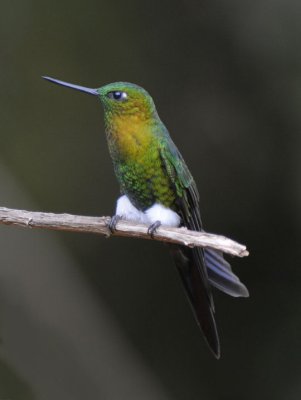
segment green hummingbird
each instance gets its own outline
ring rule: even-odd
[[[44,76],[43,78],[54,83],[97,96],[103,105],[106,136],[117,179],[120,185],[121,197],[117,200],[116,211],[110,225],[111,230],[115,229],[117,221],[121,218],[149,225],[148,233],[152,236],[160,225],[175,227],[184,226],[191,230],[203,231],[199,207],[199,196],[196,184],[184,160],[159,116],[152,98],[146,90],[135,84],[123,82],[110,83],[97,89],[88,88]],[[170,248],[197,322],[209,346],[216,358],[220,358],[220,343],[216,326],[214,305],[211,288],[212,286],[234,297],[249,297],[248,290],[234,273],[221,252],[209,249],[195,248],[171,244]]]

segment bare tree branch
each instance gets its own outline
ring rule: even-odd
[[[110,217],[97,217],[81,216],[66,214],[59,214],[10,209],[4,207],[0,207],[0,224],[11,225],[17,225],[25,227],[38,228],[63,231],[94,233],[106,236],[123,236],[147,239],[152,239],[147,232],[148,226],[123,220],[121,220],[117,223],[116,230],[112,235],[109,229],[108,225],[111,219]],[[199,246],[200,247],[208,247],[219,250],[225,253],[240,257],[249,256],[245,246],[223,236],[201,232],[191,231],[183,227],[179,228],[173,228],[160,226],[154,235],[154,240],[185,245],[191,247]]]

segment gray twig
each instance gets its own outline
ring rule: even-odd
[[[111,217],[94,217],[65,214],[59,214],[27,211],[0,207],[0,224],[13,225],[17,225],[25,227],[65,231],[94,233],[106,236],[123,236],[147,239],[152,239],[148,233],[148,226],[127,221],[121,220],[117,223],[115,232],[112,235],[108,227]],[[191,231],[183,227],[179,228],[173,228],[160,226],[154,234],[153,239],[158,241],[181,244],[186,246],[193,247],[197,246],[202,247],[208,247],[219,250],[225,253],[240,257],[248,256],[248,252],[245,246],[223,236],[202,232]]]

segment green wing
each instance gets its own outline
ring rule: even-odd
[[[170,179],[176,190],[179,201],[178,202],[179,208],[183,221],[184,225],[191,229],[199,231],[202,229],[202,226],[199,208],[199,194],[194,180],[182,156],[169,136],[167,140],[163,141],[160,146],[160,153],[163,164]]]
[[[205,266],[203,250],[199,248],[189,248],[185,246],[171,246],[171,250],[176,265],[183,283],[196,319],[202,331],[209,346],[218,359],[220,355],[220,349],[219,340],[214,317],[214,304],[208,279],[207,270]],[[181,215],[183,225],[190,229],[200,231],[202,228],[198,202],[199,196],[195,183],[181,155],[169,136],[160,144],[160,154],[163,165],[177,193],[177,212]]]

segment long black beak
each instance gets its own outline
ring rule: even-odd
[[[43,76],[41,77],[47,80],[56,84],[64,86],[77,90],[87,93],[91,95],[94,95],[98,96],[99,94],[97,90],[97,89],[88,88],[81,86],[69,83],[46,76]]]

